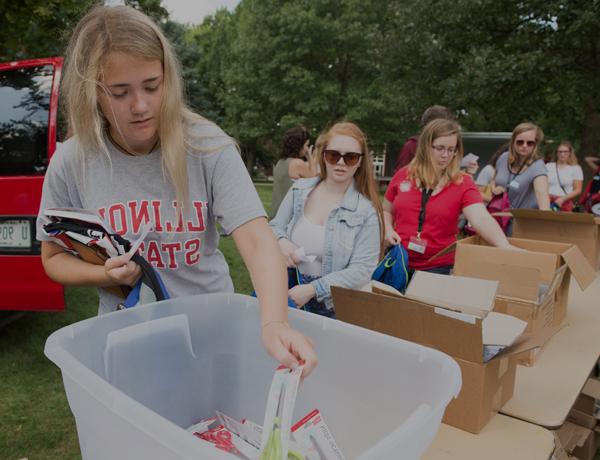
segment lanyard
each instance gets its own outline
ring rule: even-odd
[[[513,173],[512,172],[509,164],[508,163],[508,158],[507,160],[507,167],[509,175],[508,185],[515,179],[519,176],[522,170],[526,163],[526,161],[523,161],[523,162],[520,166],[516,174]],[[513,177],[512,173],[513,174],[515,175]]]
[[[433,192],[433,189],[423,189],[422,187],[421,192],[421,210],[420,208],[418,227],[417,236],[420,240],[421,231],[422,232],[426,214],[426,206]]]

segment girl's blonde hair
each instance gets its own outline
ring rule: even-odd
[[[554,160],[558,165],[558,151],[561,146],[567,147],[569,151],[569,156],[567,160],[567,164],[570,165],[578,165],[578,162],[573,145],[569,141],[565,140],[562,140],[558,145],[554,153]]]
[[[418,187],[423,187],[427,189],[433,189],[440,183],[459,183],[462,179],[463,175],[460,170],[460,162],[463,156],[464,149],[463,146],[460,127],[458,123],[452,120],[442,119],[435,119],[427,124],[423,129],[419,137],[417,146],[415,156],[408,166],[408,176],[414,180]],[[453,135],[457,135],[457,140],[456,151],[452,159],[439,178],[438,177],[434,163],[432,151],[433,142],[438,138]]]
[[[158,133],[160,140],[163,168],[168,174],[175,189],[179,213],[188,202],[188,183],[186,163],[186,126],[194,122],[208,122],[187,108],[184,102],[181,73],[178,61],[169,43],[157,25],[145,14],[127,6],[98,6],[91,9],[78,23],[72,35],[67,49],[65,66],[61,83],[65,103],[64,108],[70,132],[77,136],[83,151],[103,151],[108,157],[108,150],[103,133],[109,126],[99,107],[99,91],[107,91],[101,82],[110,52],[119,52],[151,61],[160,61],[163,68],[163,96],[160,109]]]
[[[323,181],[327,176],[327,170],[323,153],[327,148],[328,144],[334,136],[339,135],[348,136],[356,140],[360,146],[360,152],[363,156],[359,166],[354,175],[355,183],[357,190],[371,202],[376,210],[379,222],[380,230],[380,254],[383,254],[384,227],[382,206],[375,181],[372,165],[372,161],[368,147],[366,135],[363,132],[356,124],[349,122],[338,122],[323,134],[318,137],[316,144],[317,153],[320,165],[320,176]]]
[[[511,167],[516,163],[520,163],[518,154],[515,149],[515,141],[517,136],[528,131],[535,131],[535,141],[536,143],[533,150],[528,156],[525,161],[528,166],[534,162],[541,158],[539,149],[544,137],[544,133],[540,127],[530,122],[524,122],[516,126],[513,131],[509,148],[508,162]]]

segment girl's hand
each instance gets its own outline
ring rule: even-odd
[[[278,240],[279,246],[284,257],[286,261],[287,267],[295,267],[298,262],[300,261],[298,257],[294,252],[299,248],[286,238],[282,238]]]
[[[559,208],[563,206],[565,200],[564,197],[558,197],[554,202]]]
[[[140,277],[142,272],[140,267],[134,262],[130,261],[130,256],[126,255],[119,256],[107,259],[104,265],[105,272],[112,285],[121,285],[134,286]]]
[[[397,245],[401,243],[401,237],[392,229],[387,229],[386,227],[385,238],[385,243],[387,246],[392,245]]]
[[[281,321],[272,321],[265,323],[262,327],[262,338],[263,344],[268,353],[281,364],[292,369],[296,368],[299,364],[300,360],[304,361],[304,366],[302,378],[307,377],[317,365],[317,359],[312,340],[299,332],[291,328],[288,324]]]
[[[288,291],[288,296],[295,302],[298,307],[302,307],[315,296],[315,291],[314,287],[310,284],[304,284],[295,286]]]
[[[500,186],[496,186],[492,188],[492,194],[495,195],[500,195],[504,193],[506,191],[504,187]]]

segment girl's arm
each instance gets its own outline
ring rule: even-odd
[[[546,175],[540,175],[534,178],[533,185],[539,210],[550,210],[550,202],[548,190],[548,179]]]
[[[573,180],[573,188],[572,192],[562,197],[557,198],[555,201],[558,206],[562,206],[566,201],[575,199],[575,198],[581,194],[583,181],[581,180]]]
[[[104,265],[98,265],[84,261],[72,255],[53,242],[43,241],[41,245],[41,257],[43,266],[49,278],[63,285],[105,287],[123,285],[133,286],[141,275],[141,268],[126,256],[119,256],[108,259]]]
[[[289,164],[288,170],[288,174],[291,179],[308,178],[315,177],[318,172],[318,160],[312,146],[311,146],[307,153],[307,161],[302,160],[297,158],[292,159]]]
[[[384,198],[383,203],[384,233],[385,245],[396,245],[401,243],[401,237],[394,231],[393,226],[394,215],[393,206],[388,200]]]
[[[260,304],[262,336],[263,343],[268,352],[279,362],[287,367],[293,368],[298,365],[298,360],[305,360],[305,365],[302,377],[308,376],[317,364],[317,358],[311,340],[289,326],[287,322],[287,272],[284,260],[275,238],[265,219],[261,217],[249,221],[233,230],[232,236],[248,270]]]

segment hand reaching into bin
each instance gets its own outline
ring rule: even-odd
[[[302,374],[302,378],[307,377],[317,365],[317,359],[312,340],[299,332],[291,328],[286,322],[276,321],[271,321],[263,324],[262,329],[262,337],[263,343],[267,351],[281,364],[288,368],[294,369],[300,365],[300,361],[304,361],[304,368]]]

